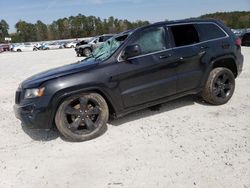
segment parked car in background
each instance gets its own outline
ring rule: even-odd
[[[6,51],[10,51],[10,44],[0,44],[0,51],[2,52]]]
[[[42,46],[42,43],[35,43],[34,46],[39,50],[41,50]]]
[[[88,40],[83,40],[77,43],[76,46],[76,47],[84,45],[89,43],[92,39]]]
[[[111,34],[103,34],[105,35],[98,36],[92,39],[89,43],[77,46],[76,47],[75,49],[77,56],[83,56],[87,57],[90,56],[91,53],[103,43],[115,35]]]
[[[42,48],[42,50],[58,49],[60,49],[64,48],[63,44],[58,42],[54,42],[52,43],[47,43],[43,44],[41,48]]]
[[[250,32],[246,32],[244,33],[239,37],[241,37],[242,45],[243,46],[250,46]]]
[[[77,41],[72,41],[67,43],[63,46],[66,48],[75,48],[77,43],[79,42]]]
[[[12,51],[17,52],[31,51],[35,51],[38,49],[32,44],[22,44],[20,45],[15,45],[12,50]]]
[[[244,32],[244,30],[242,29],[231,29],[233,33],[237,36],[241,36]]]
[[[131,112],[159,104],[188,95],[201,95],[206,102],[215,105],[221,105],[227,103],[233,95],[235,88],[235,79],[242,73],[243,61],[243,56],[241,52],[240,39],[227,27],[220,21],[212,19],[192,19],[186,20],[161,22],[149,25],[119,34],[111,38],[94,51],[91,56],[75,64],[71,64],[35,75],[22,82],[16,92],[15,105],[15,114],[27,127],[39,129],[51,129],[55,124],[63,136],[73,141],[85,141],[101,135],[106,129],[109,116],[120,117]]]

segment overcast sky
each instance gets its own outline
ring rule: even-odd
[[[15,31],[14,26],[17,21],[22,20],[29,22],[34,23],[38,20],[40,20],[47,24],[59,18],[61,18],[79,14],[98,16],[102,18],[107,18],[111,16],[122,19],[127,19],[131,21],[134,21],[139,19],[154,22],[165,20],[181,19],[198,16],[203,14],[216,12],[219,11],[250,11],[250,0],[44,0],[40,1],[34,0],[0,0],[0,19],[4,19],[9,23],[11,32]]]

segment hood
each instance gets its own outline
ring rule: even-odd
[[[91,47],[92,44],[91,43],[87,43],[87,44],[80,45],[76,47],[77,49],[80,48]]]
[[[98,64],[99,63],[93,60],[92,60],[90,61],[80,61],[76,63],[71,64],[56,68],[45,71],[32,76],[28,78],[24,81],[21,83],[21,87],[24,88],[33,88],[38,87],[44,82],[53,79],[68,75],[86,70],[90,69]]]
[[[80,46],[86,44],[88,44],[88,42],[84,41],[80,41],[82,42],[78,42],[76,45],[76,46]]]

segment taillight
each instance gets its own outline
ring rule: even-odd
[[[241,46],[242,43],[241,38],[237,38],[235,42],[235,43],[237,46]]]

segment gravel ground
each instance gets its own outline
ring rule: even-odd
[[[74,62],[79,60],[72,49],[15,53],[4,53],[0,54],[0,152],[0,187],[23,187],[27,188],[62,187],[111,188],[118,188],[123,187],[128,188],[183,187],[214,188],[218,187],[231,188],[250,188],[250,63],[250,48],[242,48],[245,59],[244,70],[236,82],[237,86],[234,96],[228,104],[221,106],[211,106],[203,103],[194,97],[187,97],[164,104],[160,111],[154,112],[147,109],[137,112],[120,119],[112,121],[108,124],[108,131],[102,136],[90,141],[79,143],[65,142],[56,131],[43,132],[23,129],[19,120],[14,117],[13,108],[15,90],[20,82],[29,76],[47,69]]]

